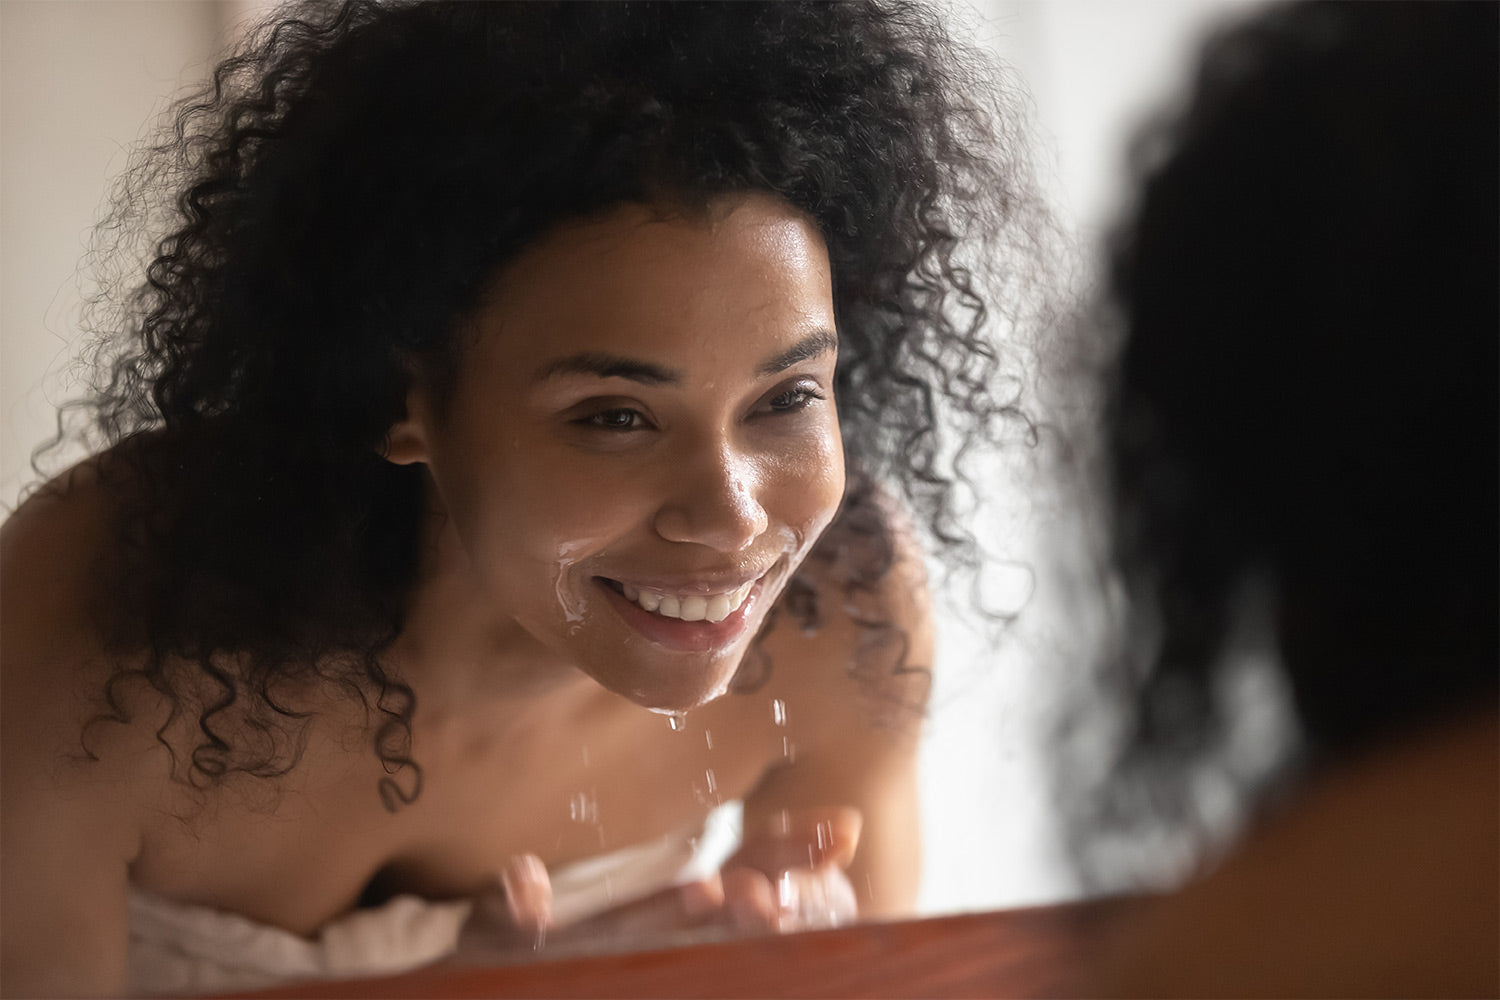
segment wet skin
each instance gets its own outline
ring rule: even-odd
[[[854,680],[849,665],[865,653],[839,581],[815,566],[806,578],[820,593],[821,627],[804,633],[785,615],[760,641],[776,669],[754,694],[722,694],[788,578],[833,516],[843,491],[841,445],[832,391],[836,347],[827,253],[813,225],[773,197],[722,198],[700,214],[629,205],[553,231],[502,270],[464,332],[460,379],[444,400],[419,379],[387,443],[390,461],[423,464],[430,475],[421,569],[401,633],[383,661],[417,693],[411,748],[425,775],[421,798],[392,815],[375,790],[386,774],[371,751],[372,718],[339,686],[279,691],[284,705],[308,713],[305,750],[293,771],[275,780],[238,776],[201,793],[174,777],[158,729],[184,757],[199,739],[192,702],[179,716],[150,689],[131,689],[132,722],[93,733],[94,762],[78,754],[79,734],[114,663],[93,616],[112,549],[113,496],[85,463],[62,490],[37,494],[0,529],[4,756],[0,898],[7,986],[18,993],[122,992],[131,887],[311,935],[353,907],[369,884],[439,899],[494,892],[520,856],[534,855],[549,868],[696,828],[717,801],[743,800],[748,845],[720,888],[733,921],[745,916],[738,903],[775,907],[781,871],[799,863],[806,893],[851,886],[862,916],[907,913],[917,885],[916,720],[878,720],[893,702],[921,702],[919,675],[876,671],[885,681]],[[918,554],[898,529],[899,563],[874,594],[906,637],[911,664],[930,664],[932,639]],[[618,916],[657,928],[721,898],[712,893]],[[680,732],[646,709],[690,712]],[[578,795],[588,796],[590,823],[571,815]]]
[[[842,451],[833,390],[837,346],[827,252],[813,224],[769,195],[723,198],[698,215],[632,204],[556,230],[507,267],[471,323],[459,384],[449,399],[419,383],[410,395],[408,419],[391,430],[388,455],[395,462],[423,462],[431,473],[434,525],[427,579],[442,579],[445,604],[461,601],[506,673],[544,682],[575,668],[644,707],[672,712],[693,708],[721,694],[785,583],[833,516],[843,491]]]

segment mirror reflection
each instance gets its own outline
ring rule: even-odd
[[[373,4],[130,6],[7,5],[5,76],[47,96],[6,105],[6,131],[37,140],[7,151],[5,393],[45,419],[6,426],[5,612],[4,993],[202,992],[398,972],[436,961],[495,966],[778,934],[1171,885],[1245,821],[1245,804],[1360,746],[1308,711],[1305,664],[1340,661],[1277,617],[1292,573],[1279,563],[1175,595],[1143,629],[1141,568],[1173,547],[1118,548],[1094,518],[1085,426],[1099,415],[1072,367],[1107,370],[1070,299],[1122,191],[1108,166],[1142,112],[1182,86],[1175,55],[1230,9],[1189,3],[1148,26],[1130,7],[995,2],[983,7]],[[148,61],[138,106],[97,129],[53,96],[102,53]],[[1152,941],[1190,939],[1198,924],[1217,955],[1212,884],[1145,927],[1109,982],[1164,987]],[[1164,652],[1216,624],[1186,688],[1227,718],[1218,753],[1192,759],[1179,737],[1198,721]],[[1120,433],[1107,439],[1118,516],[1174,517],[1165,503],[1130,505],[1131,460],[1154,439]],[[1139,405],[1152,326],[1128,316],[1115,405]],[[124,159],[146,105],[187,88],[143,146]],[[55,290],[78,256],[76,235],[100,218],[76,292]],[[76,226],[55,213],[68,185],[86,192]],[[36,235],[36,268],[15,266],[18,232]],[[120,149],[46,154],[100,133]],[[1106,296],[1130,298],[1132,271],[1115,267]],[[1491,715],[1459,751],[1494,741]],[[1125,577],[1099,569],[1112,545]],[[1145,210],[1136,236],[1164,228]]]
[[[39,584],[7,595],[6,718],[7,786],[5,913],[8,984],[74,992],[231,990],[293,977],[401,971],[471,945],[497,961],[645,943],[808,929],[914,914],[920,882],[919,742],[932,691],[934,639],[927,561],[973,578],[982,552],[964,523],[967,449],[1034,434],[1018,345],[1036,333],[1047,217],[1016,135],[1020,110],[929,8],[868,5],[350,3],[271,10],[125,164],[97,233],[84,315],[92,369],[39,462],[92,453],[31,491],[7,522],[6,576]]]

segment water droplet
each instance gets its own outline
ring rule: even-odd
[[[784,736],[782,740],[782,756],[790,763],[795,762],[796,756],[796,748],[789,738]]]
[[[588,745],[583,745],[581,749],[582,764],[586,768],[591,766],[590,753]]]
[[[679,712],[668,713],[669,725],[672,731],[679,732],[685,730],[685,713]]]
[[[784,913],[788,914],[796,912],[799,902],[799,894],[797,890],[797,885],[789,871],[781,874],[777,881],[777,891],[779,908]]]
[[[533,950],[539,951],[544,949],[546,941],[546,926],[538,926],[533,943]]]
[[[778,817],[780,830],[779,831],[782,835],[786,835],[790,833],[790,815],[788,810],[783,809],[779,813]]]
[[[711,750],[713,749],[713,742],[711,732],[708,730],[704,730],[704,735],[706,747]]]
[[[704,771],[704,779],[702,783],[695,780],[693,784],[693,791],[696,798],[701,804],[709,806],[717,806],[723,803],[719,795],[716,775],[713,769],[709,768]]]
[[[780,699],[773,699],[771,703],[773,721],[776,726],[786,726],[786,707],[784,701]]]
[[[596,792],[592,789],[573,793],[569,798],[569,815],[572,822],[594,824],[598,822],[598,806]]]
[[[820,851],[829,849],[833,841],[831,822],[825,822],[816,823],[816,833],[817,845]]]

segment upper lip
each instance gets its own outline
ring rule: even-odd
[[[608,576],[603,578],[630,585],[641,590],[649,590],[669,595],[684,596],[709,596],[730,593],[749,583],[757,581],[770,572],[771,566],[751,574],[737,572],[730,574],[697,574],[677,576],[630,577],[620,576]]]

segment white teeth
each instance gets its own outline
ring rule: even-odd
[[[704,616],[709,622],[718,623],[727,618],[732,609],[728,595],[717,595],[707,601]]]
[[[649,612],[688,622],[706,621],[716,623],[723,621],[741,607],[754,585],[752,581],[728,593],[713,595],[690,595],[681,597],[657,592],[622,583],[621,589],[625,597]]]

